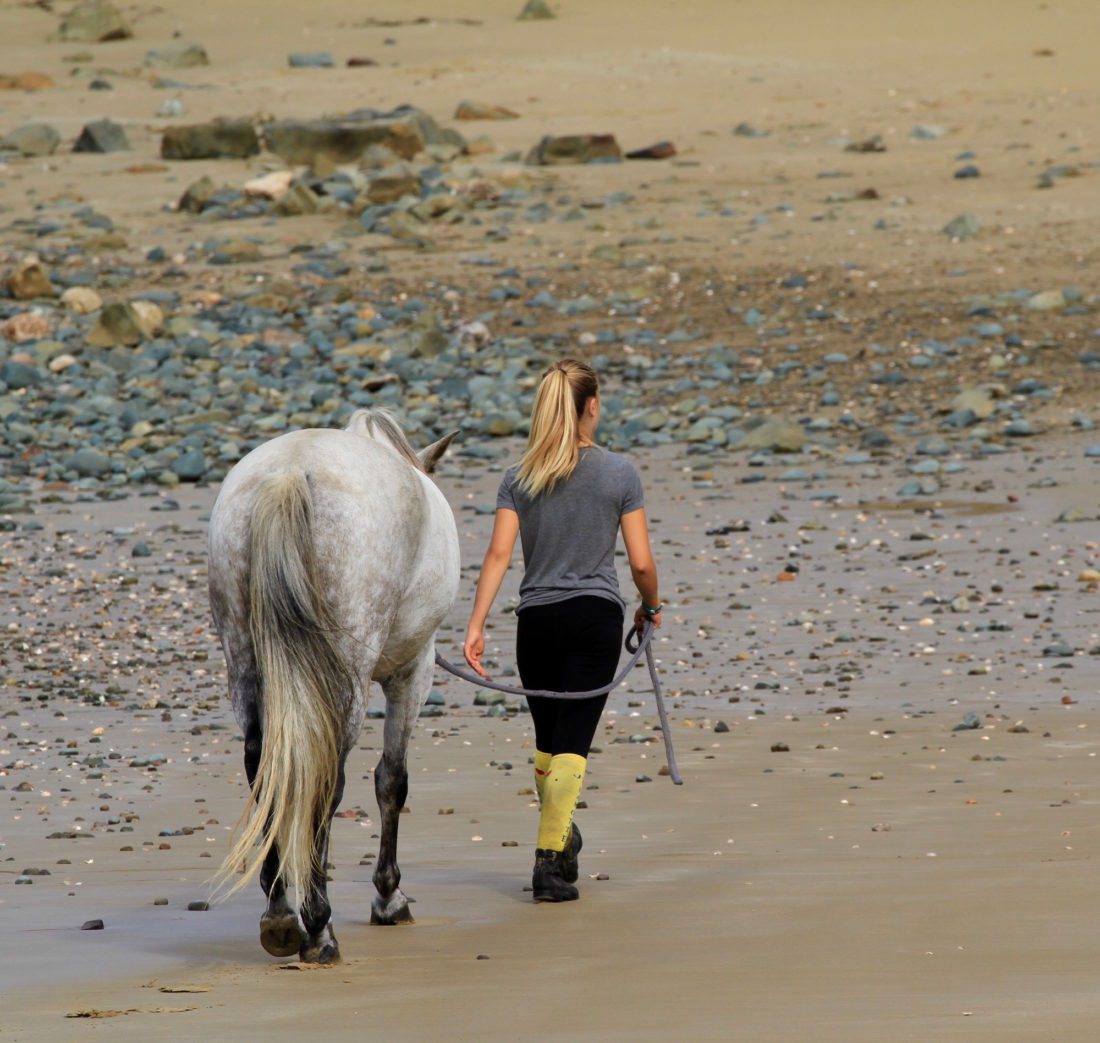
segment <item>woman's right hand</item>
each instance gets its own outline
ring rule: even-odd
[[[639,605],[634,614],[634,628],[641,635],[644,631],[644,627],[647,622],[652,623],[655,629],[660,629],[662,620],[661,612],[651,615],[645,611],[644,606]]]
[[[484,651],[484,636],[481,629],[472,627],[467,630],[464,642],[463,653],[466,661],[473,670],[480,676],[487,679],[489,676],[482,666],[481,661]]]

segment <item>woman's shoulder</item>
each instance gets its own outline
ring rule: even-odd
[[[611,473],[617,476],[632,476],[637,474],[637,469],[634,463],[626,456],[606,448],[600,447],[604,461],[604,467]]]

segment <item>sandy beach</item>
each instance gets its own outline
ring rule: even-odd
[[[163,444],[135,423],[96,486],[58,462],[81,442],[38,445],[9,424],[0,464],[26,494],[28,513],[0,511],[0,932],[0,1039],[417,1040],[1092,1041],[1100,1008],[1096,885],[1100,670],[1100,420],[1097,85],[1100,20],[1093,5],[699,2],[556,4],[554,21],[519,22],[514,0],[363,6],[326,0],[304,13],[247,0],[212,8],[169,1],[153,8],[123,5],[133,37],[94,45],[49,40],[67,6],[2,4],[7,73],[41,72],[53,87],[0,92],[0,133],[45,120],[65,143],[48,156],[0,159],[1,272],[41,251],[55,275],[94,267],[103,297],[172,290],[169,312],[222,348],[204,324],[216,305],[262,289],[286,300],[286,330],[329,333],[309,323],[333,300],[375,314],[412,297],[435,302],[447,328],[491,314],[492,339],[468,357],[471,371],[530,389],[509,367],[529,335],[543,353],[603,354],[619,444],[640,467],[668,611],[657,646],[684,786],[671,786],[644,667],[612,697],[589,765],[579,903],[535,906],[527,892],[536,825],[527,713],[474,704],[475,689],[438,672],[443,705],[414,734],[399,859],[416,924],[385,929],[368,925],[378,826],[372,779],[382,722],[370,718],[349,764],[347,795],[334,826],[330,893],[344,962],[329,969],[269,958],[258,945],[259,888],[199,911],[245,801],[242,749],[206,598],[205,524],[223,469],[256,432],[234,433],[228,412],[204,446],[206,472],[188,477],[175,456],[136,472]],[[176,211],[183,190],[205,175],[227,186],[288,165],[272,155],[174,162],[159,157],[164,128],[221,117],[303,118],[411,103],[487,149],[439,164],[460,197],[478,182],[531,193],[515,222],[489,210],[431,224],[427,248],[333,210],[218,222]],[[437,475],[459,522],[465,580],[439,645],[457,660],[501,470],[523,447],[515,424],[500,436],[479,411]],[[521,162],[543,135],[613,133],[624,151],[672,140],[678,154],[665,160],[544,167]],[[430,374],[410,374],[393,345],[377,367],[420,445],[450,398]],[[739,452],[724,431],[742,414],[797,418],[800,452]],[[518,561],[493,612],[487,665],[510,679]],[[165,73],[185,86],[155,87],[145,52],[181,40],[202,42],[210,64]],[[69,151],[85,123],[108,115],[125,126],[131,148],[105,154]],[[4,333],[0,363],[45,364],[62,349]],[[450,117],[465,98],[507,107],[519,118],[466,124]],[[228,236],[257,244],[245,264],[209,260]],[[0,422],[25,413],[28,390],[0,387]],[[332,52],[334,68],[288,68],[295,51]],[[66,225],[82,204],[111,217],[112,229]],[[303,251],[321,244],[333,275],[301,271]],[[788,383],[783,366],[796,357],[829,376]],[[967,213],[979,230],[951,236],[942,226]],[[944,425],[971,405],[987,411],[956,429]],[[240,353],[263,341],[241,318]],[[275,392],[269,409],[309,417]],[[153,115],[179,96],[185,117]],[[543,291],[561,307],[529,307]]]

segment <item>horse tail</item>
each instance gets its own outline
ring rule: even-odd
[[[279,877],[296,890],[300,902],[307,893],[312,872],[325,872],[319,861],[324,846],[315,842],[319,832],[328,825],[336,792],[344,742],[344,720],[353,692],[352,673],[340,652],[336,639],[340,626],[322,588],[314,544],[314,506],[306,476],[301,470],[288,470],[265,479],[252,507],[250,540],[249,623],[261,695],[262,739],[260,762],[239,833],[220,873],[224,880],[242,864],[246,871],[227,893],[232,894],[249,882],[275,845],[279,855]],[[257,844],[260,851],[248,859]]]

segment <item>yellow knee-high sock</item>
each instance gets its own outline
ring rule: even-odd
[[[538,847],[545,850],[562,851],[569,838],[573,816],[581,793],[586,767],[586,758],[572,754],[559,754],[552,757],[544,784],[544,793],[538,835]]]
[[[550,754],[535,749],[534,764],[535,784],[540,806],[544,805],[546,782],[552,758]]]

